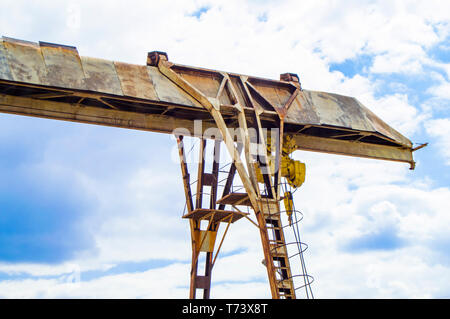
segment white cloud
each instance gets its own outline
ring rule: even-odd
[[[34,277],[53,276],[61,276],[65,274],[73,273],[75,271],[79,270],[84,272],[93,270],[97,270],[106,271],[114,266],[111,264],[100,264],[97,262],[90,264],[85,260],[79,260],[77,264],[70,262],[66,262],[59,264],[53,265],[34,263],[0,263],[0,271],[9,275],[29,275]]]
[[[174,264],[165,267],[143,272],[104,276],[99,278],[88,281],[83,281],[81,276],[81,282],[68,282],[64,280],[52,279],[31,279],[8,281],[0,282],[0,290],[3,294],[2,297],[15,298],[121,298],[183,298],[186,294],[187,288],[181,288],[188,286],[189,272],[189,267],[185,264]]]
[[[450,100],[450,82],[446,81],[444,81],[439,84],[439,85],[432,87],[429,90],[428,88],[428,92],[439,98],[443,99]]]
[[[427,133],[436,138],[437,138],[437,144],[438,150],[443,156],[446,160],[446,165],[450,165],[450,118],[444,118],[442,119],[437,119],[428,121],[426,125]]]

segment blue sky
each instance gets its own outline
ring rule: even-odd
[[[147,51],[168,51],[169,59],[179,63],[272,78],[286,72],[299,73],[303,88],[353,96],[414,142],[430,144],[415,154],[416,170],[412,171],[404,164],[304,152],[293,153],[307,165],[307,181],[296,194],[296,207],[305,214],[300,226],[303,240],[310,246],[304,255],[308,271],[316,279],[312,286],[316,298],[448,298],[450,294],[450,238],[449,234],[450,162],[450,26],[448,1],[348,1],[344,3],[307,1],[215,1],[134,2],[129,3],[98,1],[42,1],[38,7],[25,1],[7,1],[0,15],[0,35],[34,41],[44,41],[77,46],[80,55],[144,64]],[[147,298],[183,298],[188,296],[190,247],[187,221],[181,219],[184,201],[175,141],[168,135],[0,114],[0,293],[0,297]],[[212,296],[217,298],[236,297],[270,297],[257,229],[244,220],[231,228],[214,271]],[[79,274],[80,282],[70,281]]]

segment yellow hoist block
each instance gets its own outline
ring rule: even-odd
[[[283,200],[286,213],[288,217],[289,222],[290,226],[292,223],[293,205],[293,197],[291,192],[287,191],[284,193],[284,197]]]
[[[288,182],[292,187],[297,188],[303,184],[305,180],[306,169],[305,164],[299,161],[291,159],[287,156],[283,156],[281,160],[281,175],[286,178]]]
[[[304,183],[306,170],[305,164],[299,161],[291,159],[288,154],[292,153],[295,149],[295,142],[290,135],[284,137],[283,144],[281,162],[281,176],[286,178],[290,186],[296,188],[300,187]],[[275,160],[274,160],[271,152],[272,148],[272,145],[270,137],[267,137],[267,154],[268,166],[273,173],[275,172]],[[254,169],[256,173],[256,176],[258,183],[264,183],[263,175],[259,163],[254,163]]]

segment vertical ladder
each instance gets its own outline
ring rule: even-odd
[[[197,182],[196,193],[192,195],[190,176],[184,151],[183,136],[177,136],[177,140],[182,174],[186,200],[187,213],[183,215],[183,218],[189,219],[191,233],[192,249],[192,256],[189,298],[196,299],[198,290],[203,291],[203,299],[210,299],[210,293],[212,270],[227,232],[230,224],[244,217],[247,213],[223,210],[216,203],[218,187],[220,141],[215,139],[214,146],[214,156],[211,173],[205,173],[205,156],[206,140],[200,138],[199,151],[199,158],[197,174]],[[227,225],[219,245],[215,250],[215,243],[220,223],[226,223]],[[203,196],[207,192],[204,192],[204,187],[210,187],[208,207],[203,207],[204,203]],[[202,275],[199,271],[199,260],[204,260],[204,271]],[[206,228],[201,224],[207,222]]]
[[[266,255],[266,264],[268,259],[272,262],[275,273],[275,282],[279,298],[290,299],[294,299],[296,298],[294,285],[291,271],[286,243],[281,220],[279,202],[275,200],[264,199],[261,206],[264,214],[265,223],[265,228],[267,232],[267,236],[269,243],[269,259]]]
[[[295,290],[284,233],[280,212],[280,201],[262,196],[259,200],[261,209],[261,213],[255,211],[260,231],[265,257],[263,263],[268,268],[269,280],[273,298],[296,299]],[[223,208],[226,205],[234,206],[239,205],[252,207],[250,202],[246,193],[228,193],[217,201]]]

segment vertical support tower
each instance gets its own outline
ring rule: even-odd
[[[211,172],[205,172],[205,146],[210,135],[204,136],[202,132],[196,132],[200,140],[196,187],[196,193],[192,195],[190,176],[187,168],[182,135],[177,136],[178,145],[188,212],[183,217],[189,219],[191,232],[192,248],[192,257],[190,297],[195,299],[198,289],[203,290],[203,298],[210,298],[210,291],[212,270],[223,240],[214,254],[214,248],[218,229],[221,223],[227,223],[227,230],[231,223],[247,215],[237,206],[249,206],[254,212],[261,239],[264,257],[272,298],[296,298],[295,291],[281,218],[280,202],[282,198],[280,192],[284,121],[288,109],[301,89],[297,76],[289,73],[280,76],[292,92],[281,107],[270,104],[253,86],[245,76],[207,70],[192,71],[168,62],[167,55],[160,52],[150,52],[147,64],[158,67],[159,71],[191,97],[200,103],[209,114],[205,121],[214,123],[217,128],[214,133],[214,158]],[[219,152],[222,141],[231,157],[231,166],[221,198],[217,199],[218,184]],[[261,105],[271,108],[279,117],[277,122],[265,127],[260,116],[265,108]],[[237,172],[244,192],[238,193],[232,191],[233,180]],[[198,263],[201,254],[205,254],[205,269],[203,274],[199,274]],[[206,186],[210,186],[210,200],[206,208],[203,198]],[[222,110],[226,108],[225,102],[232,105],[233,113],[225,115]],[[208,91],[203,91],[195,85],[195,80],[207,86]],[[227,205],[233,210],[224,210]],[[219,84],[214,90],[214,82]],[[206,228],[201,225],[207,223]]]

